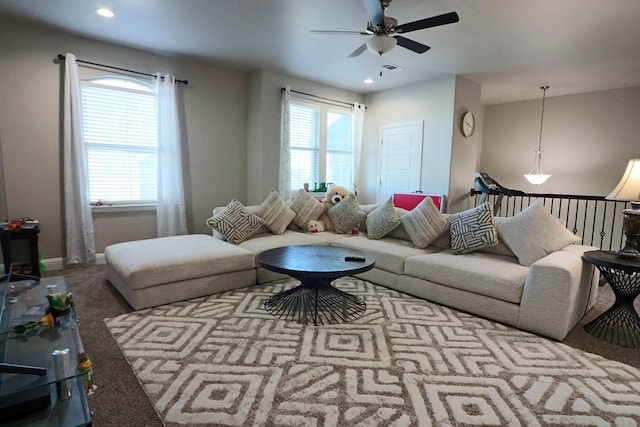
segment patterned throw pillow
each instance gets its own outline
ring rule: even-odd
[[[366,218],[366,222],[367,238],[372,239],[381,239],[401,223],[393,203],[392,197],[388,197],[390,198],[384,203],[380,205],[368,214]]]
[[[263,219],[251,213],[238,201],[234,199],[229,204],[220,214],[210,218],[206,221],[207,225],[223,235],[225,239],[237,245],[245,240],[256,232],[264,223]]]
[[[493,216],[492,206],[487,202],[477,207],[461,212],[453,214],[449,217],[450,227],[451,247],[453,254],[460,254],[469,253],[482,248],[490,246],[494,246],[498,244],[498,235]]]
[[[448,222],[441,214],[430,197],[426,197],[412,210],[401,217],[400,220],[415,247],[420,248],[425,248],[439,236],[447,230]]]
[[[286,205],[284,201],[277,191],[272,190],[263,203],[259,207],[255,214],[265,221],[265,226],[273,233],[279,235],[283,234],[288,226],[296,215],[296,213]]]
[[[540,200],[536,200],[533,204],[514,216],[502,219],[497,226],[499,236],[509,247],[517,257],[521,265],[529,266],[538,260],[551,253],[581,241],[580,237],[573,234],[545,209]]]
[[[302,188],[296,195],[289,206],[296,214],[293,219],[293,223],[305,231],[309,221],[316,220],[323,214],[326,208],[323,203],[321,203]]]
[[[364,220],[367,214],[360,207],[356,197],[353,193],[349,193],[344,199],[337,204],[333,206],[328,210],[328,214],[333,224],[335,231],[342,234],[350,232],[352,229],[357,228]]]

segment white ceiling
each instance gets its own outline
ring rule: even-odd
[[[548,96],[553,96],[626,87],[640,86],[640,0],[393,0],[385,15],[396,18],[400,24],[456,10],[460,17],[459,23],[409,33],[405,36],[430,46],[432,50],[420,55],[398,46],[381,57],[383,63],[403,67],[402,71],[385,72],[379,78],[380,58],[367,52],[356,58],[346,58],[354,49],[366,41],[367,36],[311,34],[309,30],[344,30],[363,31],[366,27],[367,15],[361,0],[1,0],[0,13],[15,15],[90,37],[169,54],[187,55],[246,70],[267,68],[363,93],[393,88],[437,77],[443,73],[460,75],[482,84],[482,99],[485,104],[540,98],[540,85],[549,84]],[[105,19],[94,13],[98,6],[108,6],[116,13],[115,18]],[[376,81],[369,86],[362,82],[369,76]]]

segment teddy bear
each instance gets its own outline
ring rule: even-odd
[[[322,202],[326,208],[324,213],[316,220],[309,221],[307,227],[307,231],[314,233],[318,232],[335,230],[333,224],[328,214],[328,209],[341,202],[347,195],[351,193],[346,187],[333,184],[328,188],[322,201]]]

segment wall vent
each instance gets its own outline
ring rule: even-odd
[[[402,71],[403,69],[402,67],[392,64],[386,64],[381,67],[389,71],[394,71],[394,72],[398,71]]]

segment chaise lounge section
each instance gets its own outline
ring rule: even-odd
[[[255,258],[253,253],[208,235],[197,234],[193,235],[176,236],[127,242],[112,245],[105,249],[105,258],[107,265],[107,278],[133,308],[137,310],[240,288],[256,284]]]

